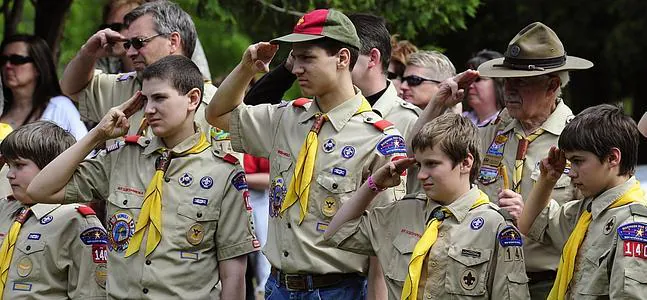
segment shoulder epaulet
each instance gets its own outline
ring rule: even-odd
[[[305,105],[311,103],[312,101],[311,99],[305,98],[299,98],[295,100],[294,100],[292,104],[293,106],[298,107],[305,107]]]
[[[417,115],[419,116],[421,114],[422,110],[418,107],[410,103],[403,100],[404,101],[400,101],[400,105],[405,108],[411,110]]]
[[[138,135],[126,135],[128,136],[124,136],[124,141],[126,145],[138,145],[142,147],[146,147],[150,143],[150,139],[146,137]]]
[[[506,210],[502,208],[497,209],[497,210],[504,218],[507,221],[513,222],[514,220],[514,219],[510,213]]]
[[[402,197],[399,201],[406,200],[414,200],[427,201],[427,197],[426,196],[424,193],[410,193],[412,194],[408,194]]]
[[[228,153],[221,158],[225,161],[229,163],[234,165],[239,163],[238,159],[234,156]]]
[[[490,122],[490,125],[496,125],[501,122],[501,118],[499,115],[498,117],[494,119],[494,120]]]
[[[134,72],[131,72],[119,74],[116,80],[118,82],[125,81],[131,78],[135,78],[136,76],[136,71],[132,71]]]
[[[630,211],[632,215],[637,215],[645,217],[647,217],[647,206],[641,203],[634,203],[630,205]]]
[[[91,207],[83,205],[79,205],[76,209],[82,216],[96,215],[96,213]]]
[[[385,132],[386,130],[394,128],[394,124],[386,120],[382,119],[373,123],[373,126],[380,130],[381,132]]]

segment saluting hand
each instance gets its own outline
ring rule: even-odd
[[[117,42],[124,41],[127,39],[118,32],[114,31],[110,29],[104,29],[97,32],[89,38],[83,46],[81,50],[87,55],[92,56],[96,58],[100,58],[113,55],[112,51],[113,45]]]
[[[555,146],[552,146],[549,151],[548,157],[542,159],[539,165],[541,174],[541,177],[552,182],[556,182],[560,178],[563,173],[566,166],[565,152]]]
[[[145,103],[145,99],[142,95],[140,91],[137,91],[130,99],[118,106],[111,108],[95,128],[104,140],[110,139],[122,136],[128,132],[130,125],[128,120],[132,115],[143,107]]]
[[[248,47],[243,55],[242,64],[252,69],[256,72],[269,72],[269,65],[272,59],[278,50],[278,45],[273,45],[267,42],[259,42]]]
[[[432,101],[438,105],[440,105],[445,108],[449,108],[454,106],[463,100],[465,91],[468,90],[470,85],[479,77],[479,72],[472,70],[467,70],[459,74],[440,83],[438,92],[434,96]]]
[[[375,184],[379,188],[388,188],[400,185],[401,177],[404,172],[416,162],[415,158],[409,158],[403,157],[403,158],[390,162],[381,167],[377,170],[371,175]]]

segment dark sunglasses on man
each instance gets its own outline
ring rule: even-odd
[[[387,78],[390,80],[401,79],[402,75],[402,74],[395,73],[393,72],[387,71]]]
[[[125,29],[125,24],[121,23],[112,23],[108,24],[101,24],[99,28],[99,30],[107,29],[108,28],[114,31],[119,32],[123,29]]]
[[[4,55],[0,56],[0,65],[5,65],[7,61],[13,65],[21,65],[32,62],[35,60],[31,57],[14,54],[8,56]]]
[[[141,49],[145,44],[154,38],[165,34],[160,33],[149,37],[147,38],[140,38],[142,37],[133,38],[126,40],[123,45],[126,50],[128,50],[131,46],[135,48],[137,50]]]
[[[424,78],[414,75],[408,75],[410,76],[403,77],[402,80],[404,82],[408,82],[406,83],[410,86],[417,86],[421,84],[426,81],[428,81],[433,82],[438,84],[442,82],[437,80]]]

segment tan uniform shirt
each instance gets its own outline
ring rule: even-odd
[[[158,246],[149,256],[145,257],[146,242],[142,242],[140,251],[129,258],[124,258],[125,251],[134,232],[144,198],[146,189],[155,172],[155,162],[161,155],[156,151],[164,147],[160,138],[140,138],[137,144],[119,144],[120,148],[102,152],[96,157],[82,162],[65,189],[65,202],[99,199],[107,201],[107,225],[110,259],[107,290],[109,297],[116,299],[211,299],[217,296],[214,287],[219,280],[218,262],[256,251],[260,246],[253,233],[251,207],[247,204],[248,190],[241,166],[223,161],[222,155],[209,149],[200,153],[173,158],[166,172],[162,190],[162,239]],[[194,146],[199,140],[198,132],[171,150],[177,153],[182,152]]]
[[[299,226],[300,208],[297,202],[282,215],[279,212],[294,171],[300,149],[315,119],[314,114],[320,112],[315,100],[302,107],[294,105],[295,101],[274,105],[247,106],[242,104],[232,111],[231,124],[232,145],[235,151],[243,152],[259,157],[270,158],[270,216],[267,242],[264,248],[264,253],[272,265],[286,273],[305,273],[316,274],[366,272],[369,258],[330,247],[318,245],[329,222],[345,201],[349,200],[356,190],[372,171],[388,162],[393,157],[406,155],[404,140],[397,129],[379,130],[372,124],[382,119],[373,111],[356,114],[363,98],[360,93],[328,112],[329,121],[324,123],[319,134],[319,143],[308,203],[308,214]],[[376,204],[383,205],[394,200],[393,192],[387,193]]]
[[[80,205],[36,204],[31,207],[32,213],[22,226],[15,247],[3,295],[5,299],[105,299],[107,239],[105,229],[94,215],[83,216],[77,209]],[[17,214],[23,206],[19,201],[3,199],[0,202],[0,244],[6,238]]]
[[[527,277],[525,272],[523,251],[521,246],[521,234],[498,211],[498,207],[492,203],[469,210],[479,196],[478,188],[473,188],[447,207],[453,215],[443,221],[439,228],[438,236],[426,259],[427,272],[426,281],[420,283],[419,299],[528,299]],[[427,220],[431,218],[432,211],[441,206],[433,201],[428,201],[424,194],[411,194],[403,199],[384,207],[378,207],[359,218],[346,223],[330,237],[330,243],[346,250],[369,255],[376,255],[385,273],[390,299],[400,299],[411,256],[416,244],[425,232]]]
[[[540,173],[538,164],[543,158],[547,157],[550,147],[558,144],[558,138],[566,124],[572,117],[572,111],[560,100],[555,110],[541,127],[546,131],[528,146],[521,183],[521,195],[525,201]],[[480,156],[483,161],[488,152],[503,152],[502,164],[507,170],[509,177],[509,188],[513,187],[513,177],[517,152],[518,140],[514,133],[518,132],[525,136],[521,124],[515,119],[511,118],[505,108],[500,115],[499,119],[486,127],[479,128],[481,144]],[[524,250],[527,256],[526,267],[528,272],[536,272],[556,269],[561,253],[553,248],[544,246],[532,241],[525,241]],[[503,180],[500,175],[494,177],[494,182],[484,183],[483,175],[487,175],[487,165],[483,163],[480,170],[478,183],[480,188],[489,196],[491,201],[498,202],[498,193],[503,187]],[[574,189],[570,183],[570,178],[564,173],[556,184],[551,197],[561,204],[574,198]],[[497,144],[495,138],[500,135],[506,136],[507,140],[504,145]]]
[[[634,177],[623,184],[606,191],[597,197],[571,201],[561,206],[552,200],[548,207],[548,214],[538,217],[531,227],[528,237],[546,244],[551,245],[561,250],[564,246],[584,210],[591,210],[592,220],[576,257],[574,273],[567,294],[567,299],[647,299],[647,254],[643,252],[647,249],[647,240],[644,236],[647,229],[647,208],[642,204],[632,204],[614,208],[608,207],[636,182]]]

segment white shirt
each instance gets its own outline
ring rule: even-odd
[[[42,115],[41,120],[45,120],[52,121],[73,135],[77,141],[87,134],[87,129],[81,120],[79,112],[70,99],[64,96],[57,96],[50,99],[49,103]]]

